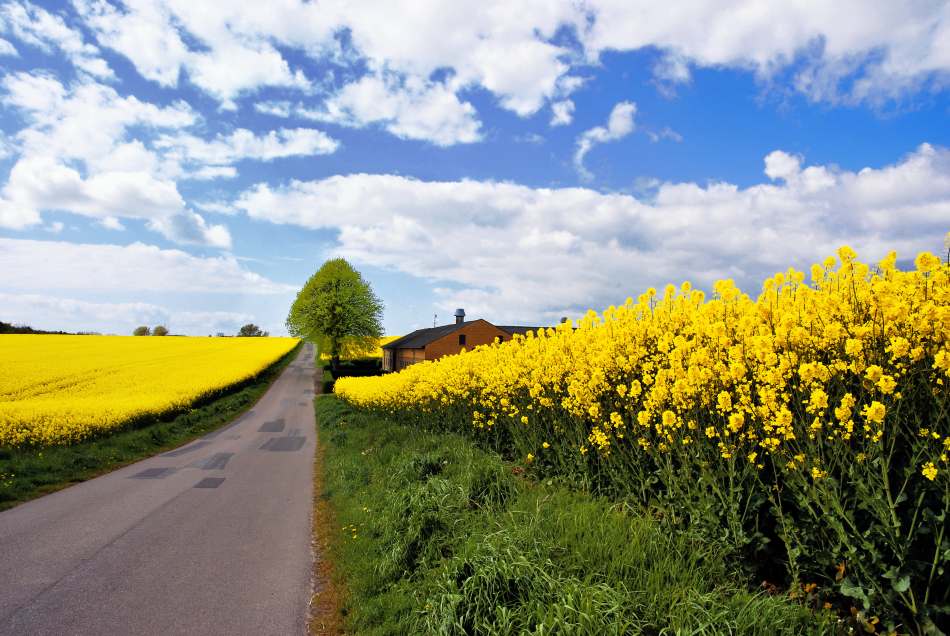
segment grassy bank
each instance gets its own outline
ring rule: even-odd
[[[553,480],[530,484],[520,470],[458,436],[417,431],[354,410],[331,395],[316,400],[320,439],[325,451],[323,497],[331,514],[326,540],[336,582],[342,591],[339,610],[348,631],[359,635],[447,634],[818,634],[832,633],[830,619],[816,614],[792,599],[747,591],[744,579],[723,559],[724,550],[691,534],[668,532],[663,520],[647,517],[630,508],[569,490]]]
[[[0,511],[16,505],[111,471],[123,466],[185,444],[234,420],[253,405],[300,350],[302,343],[253,379],[236,386],[227,394],[197,405],[191,412],[179,414],[172,419],[78,444],[67,446],[51,446],[36,450],[17,450],[0,447]]]

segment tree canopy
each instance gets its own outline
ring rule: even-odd
[[[263,332],[257,324],[250,323],[241,327],[237,335],[239,337],[268,337],[270,332]]]
[[[333,358],[335,367],[345,343],[361,342],[371,350],[375,349],[382,332],[381,326],[383,303],[375,294],[366,280],[342,257],[327,261],[307,282],[298,294],[290,310],[286,323],[290,335],[315,341],[322,352],[327,353]]]

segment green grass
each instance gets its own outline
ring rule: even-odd
[[[662,522],[632,509],[568,489],[552,481],[530,484],[516,468],[455,435],[425,433],[357,412],[331,395],[316,400],[320,440],[324,450],[323,498],[328,504],[332,520],[326,537],[336,582],[342,589],[340,608],[348,631],[365,636],[419,634],[457,635],[480,634],[594,635],[617,634],[833,634],[831,619],[786,598],[747,591],[743,577],[724,559],[725,551],[688,533],[669,533]]]
[[[111,471],[123,466],[185,444],[234,420],[248,410],[263,394],[278,375],[296,356],[303,344],[299,345],[256,377],[233,388],[231,392],[206,403],[196,405],[193,411],[180,414],[169,421],[162,421],[143,427],[69,446],[53,446],[31,450],[17,450],[0,447],[0,511]]]

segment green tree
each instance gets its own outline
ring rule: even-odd
[[[259,326],[252,323],[250,323],[241,327],[238,334],[238,337],[268,337],[270,332],[262,332]]]
[[[160,325],[155,327],[152,331],[152,336],[168,336],[168,329],[164,326]]]
[[[327,261],[307,282],[298,294],[289,312],[286,325],[291,335],[316,342],[321,352],[330,354],[333,371],[338,370],[340,353],[346,339],[376,343],[383,333],[381,326],[383,303],[373,292],[368,282],[342,257]]]
[[[133,336],[147,336],[151,335],[151,329],[147,326],[138,326],[133,332]]]

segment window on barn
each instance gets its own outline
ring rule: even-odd
[[[466,336],[465,334],[461,334],[460,336],[459,334],[459,345],[463,347],[466,343]]]

